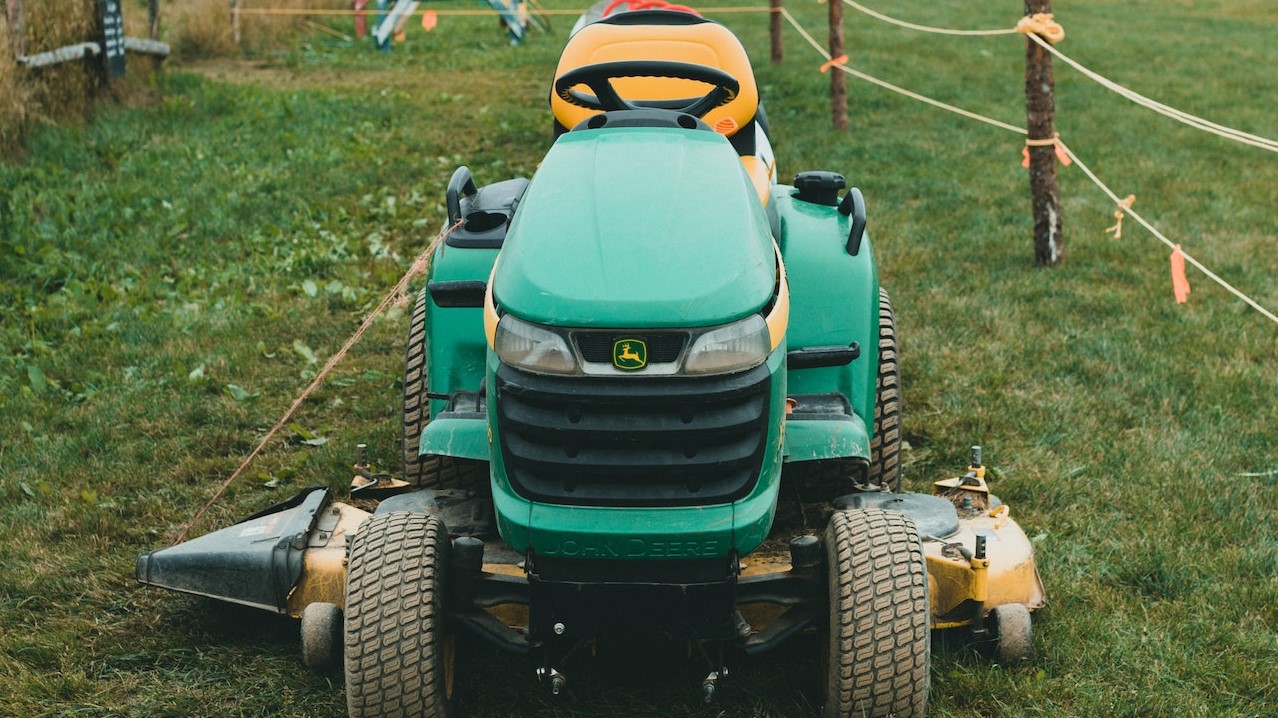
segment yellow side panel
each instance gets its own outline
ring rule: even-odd
[[[964,625],[970,620],[970,616],[954,615],[968,601],[982,601],[987,610],[999,605],[1019,603],[1034,611],[1046,604],[1045,592],[1035,564],[1032,545],[1018,524],[1006,517],[991,517],[983,513],[976,517],[962,519],[959,533],[944,541],[961,544],[972,550],[977,532],[986,535],[989,566],[983,591],[968,560],[948,558],[942,555],[942,544],[928,541],[924,545],[928,573],[933,626],[937,628]]]
[[[335,501],[324,512],[336,512],[335,523],[329,527],[329,521],[322,517],[308,539],[308,546],[303,555],[303,568],[298,582],[289,595],[287,601],[288,614],[299,618],[306,606],[316,602],[332,603],[344,609],[345,589],[347,569],[345,563],[347,540],[370,514],[353,506]]]
[[[741,158],[746,171],[762,203],[766,207],[770,199],[771,193],[771,177],[773,169],[757,156],[746,155]]]

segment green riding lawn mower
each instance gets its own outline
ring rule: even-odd
[[[683,9],[610,13],[574,32],[556,70],[551,102],[555,139],[534,177],[479,185],[463,166],[447,186],[448,227],[410,321],[404,384],[404,474],[399,479],[373,473],[360,457],[348,504],[317,487],[221,531],[138,557],[139,582],[301,617],[303,659],[318,670],[342,665],[351,716],[444,716],[453,704],[457,641],[484,641],[527,658],[528,666],[554,694],[601,639],[682,641],[706,668],[699,690],[711,701],[734,664],[805,634],[818,636],[827,716],[920,716],[926,711],[931,628],[966,628],[1011,663],[1030,654],[1030,612],[1045,603],[1029,541],[988,487],[978,447],[967,471],[924,494],[900,493],[900,403],[896,324],[887,294],[880,288],[861,193],[833,172],[802,172],[789,185],[777,184],[767,123],[745,51],[730,31]]]

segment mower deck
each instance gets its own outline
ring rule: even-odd
[[[534,592],[550,590],[564,615],[573,615],[573,635],[618,628],[680,636],[706,632],[730,639],[747,654],[763,653],[824,620],[820,608],[825,599],[824,557],[816,531],[779,522],[768,542],[719,576],[684,574],[664,572],[646,577],[633,561],[590,576],[574,576],[528,569],[528,559],[497,538],[484,509],[489,499],[451,491],[421,490],[401,493],[381,499],[374,513],[408,512],[439,516],[454,535],[453,567],[457,580],[456,625],[506,650],[526,655],[538,642],[529,638]],[[347,537],[372,514],[351,504],[331,500],[329,490],[316,487],[221,531],[139,557],[137,578],[142,583],[301,617],[310,603],[345,605]],[[911,514],[918,526],[926,559],[933,630],[968,627],[979,637],[986,633],[985,619],[996,606],[1019,605],[1032,612],[1045,605],[1045,595],[1034,561],[1032,545],[1005,505],[987,492],[982,479],[980,490],[954,500],[920,494],[876,492],[854,493],[831,502],[835,510],[874,508]],[[736,623],[708,626],[700,617],[694,625],[681,625],[661,606],[662,596],[686,603],[735,601]],[[551,617],[539,619],[554,633],[563,636],[567,621]],[[661,609],[644,620],[642,607],[651,604]],[[789,515],[803,516],[803,508],[794,506]],[[826,515],[813,516],[823,525]]]

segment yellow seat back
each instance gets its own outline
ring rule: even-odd
[[[758,104],[758,90],[747,54],[740,42],[728,29],[714,22],[702,21],[686,24],[616,24],[603,21],[587,25],[571,37],[562,54],[555,73],[556,79],[569,70],[592,64],[636,60],[663,60],[710,66],[724,71],[736,78],[741,87],[735,99],[708,112],[703,119],[722,134],[730,137],[754,118]],[[668,78],[635,77],[614,79],[613,85],[622,98],[636,102],[700,98],[712,89],[708,84],[691,80]],[[571,104],[551,91],[552,112],[559,124],[570,129],[598,112]],[[590,89],[582,85],[574,89],[590,94]]]

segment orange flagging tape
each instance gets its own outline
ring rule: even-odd
[[[422,25],[423,29],[429,32],[436,28],[438,24],[438,16],[436,11],[424,11],[422,17]]]
[[[832,66],[839,65],[846,65],[849,59],[847,55],[845,54],[829,60],[822,64],[819,69],[822,74],[826,73]]]
[[[1191,290],[1185,272],[1185,259],[1179,244],[1176,244],[1174,249],[1170,256],[1171,274],[1174,294],[1177,303],[1182,304],[1186,302]]]
[[[1022,149],[1022,168],[1029,168],[1030,164],[1029,147],[1048,146],[1052,146],[1058,161],[1065,166],[1069,166],[1073,163],[1069,155],[1065,150],[1059,138],[1059,132],[1053,134],[1053,138],[1043,139],[1026,139],[1025,145]]]

